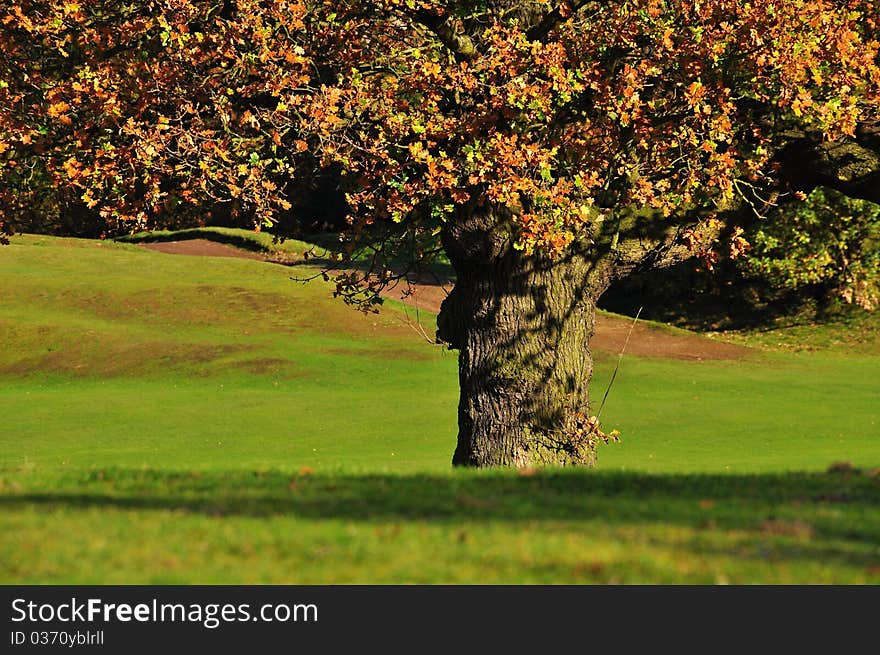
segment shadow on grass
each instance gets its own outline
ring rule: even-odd
[[[662,544],[701,556],[731,556],[740,560],[804,562],[850,566],[874,571],[880,562],[880,478],[854,472],[735,475],[661,475],[565,470],[523,476],[508,472],[457,472],[446,475],[339,474],[287,473],[278,471],[193,473],[132,469],[108,469],[45,479],[37,473],[0,474],[0,511],[35,508],[41,511],[113,510],[185,513],[219,519],[226,517],[285,517],[310,520],[353,520],[380,523],[428,522],[457,528],[475,524],[539,524],[527,529],[572,529],[585,532],[620,527],[625,535],[641,535],[651,543]],[[674,537],[669,528],[691,529],[689,536]]]
[[[779,514],[815,513],[818,508],[834,508],[837,513],[880,513],[880,478],[854,472],[729,475],[686,474],[656,474],[562,470],[520,476],[510,472],[464,472],[446,475],[344,474],[286,473],[278,471],[234,472],[188,472],[111,468],[62,477],[43,484],[40,476],[13,473],[16,484],[0,486],[0,507],[31,505],[169,510],[214,515],[272,516],[276,515],[363,520],[462,520],[466,519],[652,521],[674,524],[695,524],[710,518],[734,528],[741,519],[752,523],[757,514],[770,519]],[[880,523],[866,522],[847,537],[869,536],[880,539]]]

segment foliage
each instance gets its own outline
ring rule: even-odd
[[[164,210],[172,210],[182,204],[224,201],[233,204],[250,204],[258,219],[287,204],[268,172],[281,172],[286,164],[269,156],[276,132],[254,128],[255,117],[232,106],[236,92],[252,98],[272,92],[261,84],[297,85],[304,60],[293,51],[293,43],[279,44],[269,38],[284,27],[295,30],[302,6],[279,3],[266,11],[254,4],[254,14],[243,2],[235,22],[224,19],[220,7],[207,2],[167,2],[21,3],[10,6],[2,20],[7,85],[4,107],[4,142],[16,152],[13,164],[7,163],[8,175],[19,188],[27,186],[23,178],[35,170],[111,221],[119,221],[128,226],[144,226]],[[250,63],[269,51],[259,67],[263,79],[250,80]],[[28,202],[20,192],[9,204]]]
[[[853,302],[867,309],[874,309],[880,297],[880,205],[848,197],[832,189],[816,188],[802,204],[789,205],[781,209],[767,221],[759,223],[755,232],[749,239],[754,251],[744,264],[748,272],[764,277],[772,283],[786,288],[795,289],[813,285],[828,286],[848,302]]]
[[[347,183],[352,235],[381,223],[396,248],[412,248],[414,261],[434,255],[417,235],[434,232],[458,213],[486,202],[510,208],[510,229],[522,250],[557,253],[574,241],[588,238],[622,206],[652,207],[665,214],[722,206],[769,183],[771,152],[785,126],[803,126],[832,138],[853,134],[858,122],[876,114],[879,83],[876,5],[868,0],[827,1],[623,0],[616,2],[449,2],[385,0],[365,4],[349,2],[142,0],[132,3],[16,0],[0,16],[3,87],[0,91],[0,137],[3,215],[7,225],[49,187],[61,189],[62,203],[82,202],[123,231],[141,228],[186,205],[221,205],[254,217],[258,227],[277,221],[292,206],[289,190],[298,173],[321,165],[341,167]]]

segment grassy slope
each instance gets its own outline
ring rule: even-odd
[[[765,354],[743,362],[697,363],[625,358],[605,411],[605,422],[623,430],[624,443],[602,449],[600,472],[550,472],[526,478],[512,473],[450,471],[457,392],[455,356],[423,342],[394,309],[367,318],[330,299],[327,286],[293,284],[289,269],[247,260],[178,258],[119,244],[25,237],[0,252],[0,277],[12,291],[0,301],[0,582],[880,582],[880,476],[818,474],[839,459],[865,468],[880,465],[880,428],[877,424],[877,352]],[[611,371],[611,357],[599,357],[596,386],[603,390]]]
[[[120,237],[119,242],[136,244],[173,241],[192,239],[206,239],[272,255],[283,255],[294,256],[299,255],[314,248],[313,244],[309,244],[302,241],[291,239],[276,241],[271,234],[236,228],[212,227],[206,227],[172,231],[166,230],[146,231]]]

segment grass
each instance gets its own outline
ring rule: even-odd
[[[782,350],[790,352],[814,352],[831,351],[839,353],[875,355],[880,351],[880,320],[875,312],[867,312],[856,307],[848,306],[845,311],[841,311],[824,322],[802,320],[780,327],[775,326],[751,331],[731,331],[718,334],[731,341],[771,350]]]
[[[190,473],[112,468],[83,473],[22,476],[17,490],[0,498],[5,517],[2,557],[4,577],[18,582],[74,580],[84,583],[289,583],[594,583],[732,583],[763,582],[858,583],[878,581],[877,543],[880,536],[876,479],[854,474],[670,475],[558,472],[525,477],[495,471],[407,475],[254,471]]]
[[[819,328],[813,351],[768,350],[736,362],[689,362],[625,357],[603,414],[604,422],[623,431],[623,443],[602,448],[598,471],[546,471],[539,474],[451,470],[458,377],[454,354],[424,343],[393,303],[379,315],[364,316],[331,299],[329,285],[293,283],[290,268],[249,260],[174,257],[123,244],[25,236],[0,251],[0,277],[9,291],[0,301],[0,583],[491,583],[499,582],[880,583],[880,442],[877,412],[879,350],[847,351],[829,344]],[[616,358],[598,353],[595,387],[604,391]],[[825,472],[836,461],[850,461],[852,468]]]

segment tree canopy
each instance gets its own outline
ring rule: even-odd
[[[152,219],[185,203],[223,202],[266,226],[291,207],[285,190],[308,158],[344,169],[354,230],[382,221],[401,224],[398,232],[436,231],[461,205],[488,202],[509,208],[509,227],[519,249],[555,253],[591,234],[619,208],[650,208],[664,216],[722,209],[742,200],[762,207],[769,201],[778,151],[799,138],[819,143],[856,135],[859,126],[876,119],[879,87],[877,7],[870,0],[814,1],[641,0],[554,2],[441,2],[384,0],[368,3],[345,2],[145,0],[134,3],[19,1],[11,3],[2,18],[0,114],[4,216],[35,206],[33,195],[55,187],[125,229],[149,226]]]

